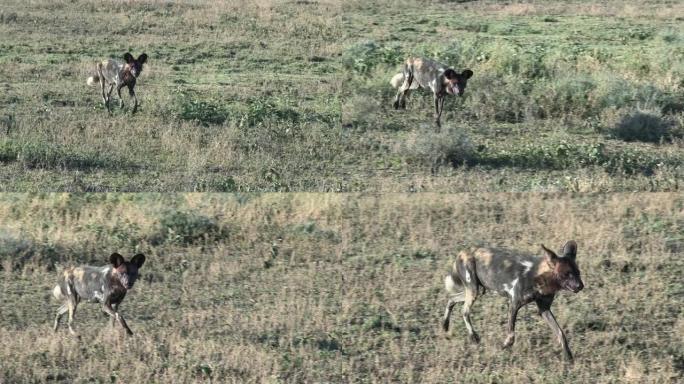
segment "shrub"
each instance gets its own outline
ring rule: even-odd
[[[634,111],[627,114],[623,115],[621,120],[609,130],[609,134],[615,138],[630,142],[634,141],[651,142],[657,143],[671,138],[670,131],[672,124],[657,113],[645,111]]]
[[[195,121],[205,126],[212,125],[221,125],[227,120],[229,116],[227,111],[218,103],[216,103],[211,100],[204,100],[190,97],[184,93],[179,102],[179,107],[178,118],[188,121]]]
[[[191,244],[199,242],[203,240],[214,240],[224,238],[228,234],[226,229],[221,227],[215,220],[195,212],[169,210],[161,215],[159,222],[159,227],[157,233],[151,237],[151,243],[172,242],[183,244]]]
[[[19,238],[5,231],[0,231],[0,270],[5,269],[12,271],[21,270],[28,264],[46,265],[49,269],[53,268],[55,264],[66,251],[58,246],[52,244],[37,242],[27,236]]]
[[[359,74],[366,75],[370,73],[378,64],[385,64],[396,65],[402,61],[404,55],[402,49],[397,45],[384,46],[371,40],[367,40],[353,45],[347,48],[343,54],[342,61],[346,68]]]
[[[296,123],[300,120],[300,115],[298,111],[288,106],[282,105],[269,98],[258,97],[248,101],[248,109],[240,116],[238,124],[239,127],[249,127],[256,126],[266,121],[273,120],[283,122]]]
[[[475,150],[468,136],[461,130],[451,127],[445,128],[443,126],[440,132],[436,132],[432,131],[428,132],[422,131],[413,133],[406,142],[406,149],[410,158],[418,162],[430,165],[433,171],[443,165],[449,165],[456,166],[468,162],[474,158],[475,154]]]

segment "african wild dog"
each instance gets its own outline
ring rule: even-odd
[[[488,288],[510,298],[508,325],[508,335],[502,347],[508,348],[514,343],[516,318],[519,308],[531,302],[535,302],[541,315],[549,325],[563,348],[564,356],[567,360],[572,360],[572,355],[565,336],[555,319],[550,309],[556,293],[564,289],[576,293],[583,289],[584,285],[580,277],[580,272],[575,261],[577,248],[576,241],[570,240],[564,246],[560,257],[542,245],[544,256],[540,258],[531,256],[523,256],[503,249],[481,248],[460,252],[451,272],[445,279],[445,284],[449,297],[443,320],[443,329],[449,331],[450,316],[456,302],[464,302],[463,311],[463,318],[471,340],[477,344],[480,338],[474,330],[470,320],[470,310],[481,289],[483,294]],[[455,285],[460,285],[465,288],[464,292],[458,292]]]
[[[111,112],[109,103],[113,89],[116,86],[121,109],[124,105],[121,95],[121,90],[124,86],[128,87],[130,96],[134,98],[134,105],[132,113],[137,112],[138,102],[137,97],[134,91],[137,77],[142,73],[143,65],[147,60],[147,56],[144,52],[136,60],[129,52],[123,56],[124,62],[114,59],[110,59],[97,63],[96,68],[96,75],[92,76],[87,79],[87,85],[94,86],[99,83],[101,87],[102,97],[103,101],[109,112]],[[110,86],[109,90],[105,96],[105,87],[108,82]]]
[[[103,311],[111,317],[113,327],[116,320],[129,335],[133,334],[123,317],[118,313],[118,307],[128,291],[132,288],[138,276],[138,272],[145,260],[145,256],[141,254],[135,255],[130,261],[126,261],[119,253],[113,253],[110,257],[110,264],[102,267],[82,266],[69,268],[63,271],[58,283],[53,290],[54,297],[62,303],[57,312],[54,323],[54,331],[56,331],[61,317],[68,312],[68,325],[70,333],[75,334],[72,325],[74,314],[78,305],[81,300],[101,303]]]
[[[433,92],[435,109],[435,124],[440,127],[440,122],[445,96],[449,94],[462,96],[465,90],[468,80],[474,73],[468,69],[459,74],[454,70],[434,61],[422,58],[408,58],[404,64],[402,73],[397,74],[392,78],[390,82],[394,88],[399,88],[393,105],[395,109],[406,109],[406,99],[409,95],[412,89],[424,88],[428,88]]]

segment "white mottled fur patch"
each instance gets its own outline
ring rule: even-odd
[[[512,299],[515,295],[515,288],[518,282],[519,278],[517,278],[511,282],[511,286],[510,287],[506,284],[502,285],[504,286],[504,290],[511,296]]]
[[[525,269],[523,273],[526,274],[530,271],[533,265],[533,262],[526,260],[522,261],[520,261],[520,264],[525,267]]]

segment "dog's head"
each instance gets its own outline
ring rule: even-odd
[[[460,74],[452,69],[447,69],[444,73],[446,89],[449,94],[462,96],[464,92],[469,78],[472,77],[473,73],[471,70],[467,69]]]
[[[542,248],[545,254],[545,261],[551,269],[554,277],[561,288],[576,293],[583,289],[584,285],[580,275],[579,269],[576,263],[577,243],[573,240],[569,240],[564,246],[561,252],[563,256],[559,256],[555,253],[547,248],[542,244]]]
[[[147,59],[147,55],[145,53],[141,54],[136,60],[130,53],[126,53],[124,56],[125,61],[129,67],[132,75],[137,78],[140,74],[142,72],[143,66]]]
[[[127,290],[132,288],[139,275],[139,270],[145,261],[145,257],[144,254],[136,254],[130,261],[126,261],[119,253],[113,253],[110,257],[110,262],[113,268],[112,276],[114,279],[118,279],[119,283]]]

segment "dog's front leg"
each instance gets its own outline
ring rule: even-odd
[[[121,95],[121,90],[125,84],[124,83],[120,83],[122,84],[117,85],[117,91],[118,97],[120,101],[119,103],[120,109],[123,109],[124,105],[123,99]]]
[[[128,86],[130,95],[134,100],[134,106],[132,112],[133,114],[136,113],[138,105],[138,100],[136,95],[134,91],[134,86],[130,85]]]
[[[440,117],[441,119],[441,111],[440,107],[443,103],[443,97],[439,96],[435,94],[434,98],[435,110],[435,123],[438,128],[442,127],[441,126]]]
[[[512,300],[509,305],[508,333],[507,337],[502,346],[502,349],[505,349],[509,347],[514,344],[515,338],[515,329],[517,314],[520,307],[521,306],[519,302]]]

